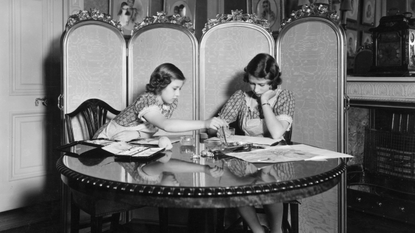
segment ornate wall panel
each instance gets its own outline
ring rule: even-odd
[[[352,107],[347,111],[348,117],[348,138],[347,153],[355,157],[349,161],[347,165],[358,164],[363,164],[364,145],[365,137],[365,130],[369,125],[369,109],[356,107]]]
[[[11,81],[10,92],[13,95],[22,95],[43,94],[45,82],[44,78],[46,75],[45,70],[37,63],[32,61],[42,61],[48,53],[50,48],[50,42],[54,40],[56,35],[52,27],[44,27],[51,21],[53,21],[54,14],[48,14],[48,9],[53,9],[53,2],[48,0],[36,1],[24,1],[18,0],[12,1],[13,13],[11,16],[11,33],[9,34],[11,43],[11,48],[10,58],[14,64],[13,69],[13,76],[9,76]],[[32,19],[42,23],[33,23],[33,21],[21,20],[24,16],[32,14],[35,11],[40,13],[32,16]],[[31,36],[40,32],[43,34],[43,38]],[[30,39],[33,43],[24,43]],[[26,56],[28,52],[31,56]],[[33,46],[35,44],[42,46]]]
[[[241,22],[231,22],[218,25],[207,31],[200,41],[200,94],[201,106],[203,106],[200,110],[201,119],[207,119],[215,115],[228,98],[237,90],[249,88],[243,81],[244,68],[253,57],[259,53],[266,53],[274,55],[275,42],[272,37],[266,30],[259,26],[253,24]]]
[[[22,179],[26,179],[38,176],[46,175],[48,169],[52,169],[52,167],[47,165],[47,154],[43,147],[39,147],[45,139],[41,136],[37,137],[33,137],[33,135],[26,134],[25,132],[42,132],[42,130],[45,126],[46,122],[44,120],[45,115],[37,113],[13,113],[11,116],[13,128],[12,135],[13,142],[12,157],[10,167],[11,169],[10,180]]]
[[[180,93],[178,109],[174,111],[172,118],[189,119],[196,119],[195,113],[196,105],[196,91],[198,70],[197,67],[198,47],[196,37],[185,28],[179,25],[167,23],[165,24],[157,24],[149,25],[137,31],[132,37],[129,43],[129,61],[128,100],[131,104],[137,96],[145,92],[145,87],[149,80],[151,74],[157,66],[163,63],[171,63],[178,67],[183,73],[186,78],[185,84],[182,88]]]

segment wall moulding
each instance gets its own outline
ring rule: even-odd
[[[359,81],[357,82],[348,80],[347,85],[347,96],[352,100],[365,100],[382,101],[403,102],[407,103],[411,102],[415,103],[415,82],[365,82]]]

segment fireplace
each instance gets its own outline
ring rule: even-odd
[[[414,224],[415,212],[415,83],[410,80],[398,82],[382,81],[371,82],[355,78],[355,81],[348,82],[348,127],[348,152],[356,157],[349,163],[348,172],[348,182],[347,196],[348,208],[396,220]]]

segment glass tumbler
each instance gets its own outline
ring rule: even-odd
[[[194,136],[188,135],[184,136],[183,135],[180,139],[181,146],[180,147],[180,153],[183,154],[187,154],[191,157],[193,157],[195,153],[195,141],[193,137]]]

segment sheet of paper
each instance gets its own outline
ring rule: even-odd
[[[228,142],[236,142],[247,143],[251,143],[263,145],[271,145],[276,142],[281,141],[279,140],[273,139],[265,137],[256,137],[244,136],[236,135],[232,135],[228,137],[227,138]]]
[[[108,139],[93,139],[89,140],[85,140],[85,142],[94,144],[98,145],[105,146],[115,143],[117,141],[113,141]]]
[[[135,140],[128,142],[132,144],[151,145],[158,146],[159,138],[160,137],[152,137],[154,138],[140,139]],[[169,138],[172,144],[180,141],[180,139],[173,139]]]
[[[230,153],[226,154],[249,162],[256,163],[269,163],[284,162],[310,160],[323,160],[335,158],[351,158],[354,156],[333,151],[318,148],[302,144],[294,145],[279,146],[269,147],[265,149],[254,150],[249,152]]]
[[[141,146],[137,145],[132,145],[126,142],[115,142],[117,143],[113,143],[102,148],[102,149],[107,151],[113,154],[118,155],[128,155],[130,156],[140,152],[144,151],[148,149],[148,147]]]

